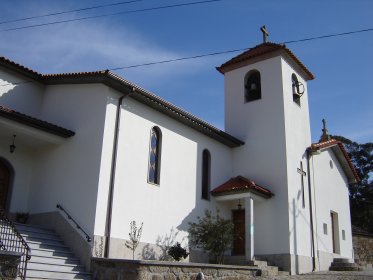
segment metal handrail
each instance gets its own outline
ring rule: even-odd
[[[73,222],[77,228],[79,230],[84,234],[87,241],[90,242],[91,242],[92,239],[91,238],[82,228],[72,217],[60,204],[57,204],[56,207],[66,214],[67,218]]]
[[[26,279],[27,264],[31,257],[31,250],[27,243],[22,236],[17,230],[13,224],[9,219],[4,212],[0,210],[0,249],[11,252],[17,252],[22,253],[20,265],[19,263],[18,276],[22,279]]]

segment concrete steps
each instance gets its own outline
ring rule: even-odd
[[[331,262],[331,266],[329,268],[330,271],[358,271],[363,270],[353,262],[353,260],[345,258],[334,258],[332,264]]]
[[[86,272],[84,267],[80,263],[79,261],[54,231],[47,229],[30,225],[16,224],[16,227],[28,244],[31,249],[31,259],[28,263],[26,279],[35,280],[47,279],[54,280],[67,280],[71,279],[80,280],[91,280],[91,274]]]
[[[233,265],[248,266],[258,268],[261,270],[261,276],[265,276],[269,277],[276,276],[285,276],[290,275],[290,273],[285,271],[280,271],[277,266],[272,265],[268,265],[267,261],[263,261],[257,260],[247,261],[244,256],[226,256],[225,260],[225,264]]]

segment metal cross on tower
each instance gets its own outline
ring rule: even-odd
[[[265,25],[264,25],[259,29],[262,31],[263,35],[263,43],[267,43],[267,39],[269,35],[268,31],[267,30]]]
[[[300,168],[297,168],[297,172],[301,175],[301,181],[302,197],[302,204],[303,208],[305,207],[305,203],[304,188],[304,177],[306,176],[306,172],[303,169],[303,164],[301,160],[300,164]]]

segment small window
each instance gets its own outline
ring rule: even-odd
[[[325,223],[323,223],[323,231],[326,236],[328,233],[327,228],[327,224]]]
[[[345,230],[342,230],[342,240],[345,240]]]
[[[292,81],[292,87],[293,101],[300,106],[301,105],[300,100],[300,99],[304,92],[304,87],[302,83],[298,81],[298,80],[297,76],[293,73],[291,77]]]
[[[333,169],[333,168],[334,164],[333,166],[333,161],[331,160],[330,159],[329,164],[331,169]]]
[[[148,178],[148,182],[155,184],[159,184],[160,180],[160,160],[161,138],[161,132],[159,128],[154,126],[151,130],[150,140],[149,159]]]
[[[202,199],[210,200],[210,183],[211,163],[211,158],[210,153],[206,148],[203,152],[202,157]]]
[[[260,72],[256,70],[254,70],[249,72],[246,76],[245,81],[245,103],[260,99],[261,99],[261,83]]]

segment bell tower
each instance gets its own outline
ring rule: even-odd
[[[233,149],[233,176],[243,176],[271,190],[275,196],[266,202],[256,204],[254,213],[260,213],[260,218],[256,219],[256,226],[255,231],[261,236],[255,240],[256,255],[262,255],[271,260],[269,254],[276,255],[276,264],[285,267],[294,259],[293,255],[300,255],[310,257],[311,253],[310,229],[309,224],[308,186],[304,176],[300,176],[299,169],[304,175],[307,164],[306,150],[311,144],[307,82],[315,77],[285,45],[267,42],[268,32],[264,26],[260,29],[263,33],[263,43],[249,49],[221,65],[217,70],[224,75],[225,91],[225,131],[230,134],[244,141],[246,145]],[[284,264],[278,263],[278,256],[284,256]],[[303,244],[298,244],[299,240],[304,240]],[[306,218],[297,220],[301,216]],[[298,231],[293,230],[296,225]]]

